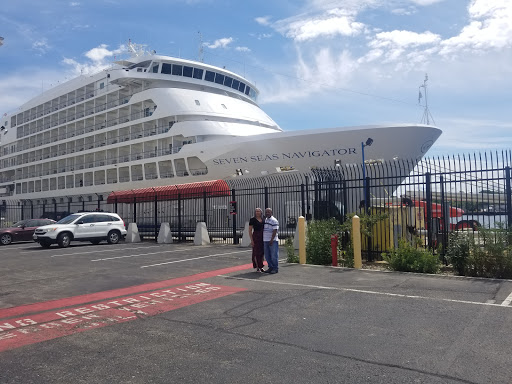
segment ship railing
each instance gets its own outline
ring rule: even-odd
[[[107,178],[107,183],[110,184],[116,184],[118,182],[117,179],[118,178],[109,178],[108,180]]]
[[[119,178],[119,182],[128,182],[130,181],[130,177],[128,176],[120,176]]]
[[[154,173],[146,173],[145,177],[147,181],[148,180],[153,179],[157,179],[158,177],[158,175]]]
[[[141,175],[132,175],[132,181],[139,181],[143,180],[143,176]]]
[[[201,169],[193,170],[191,169],[190,171],[192,175],[206,175],[208,173],[207,169]]]
[[[174,174],[172,173],[161,173],[160,176],[160,178],[173,178],[174,176]]]

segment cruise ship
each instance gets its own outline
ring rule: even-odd
[[[83,75],[46,91],[10,113],[6,113],[0,122],[0,200],[34,201],[77,196],[107,196],[112,192],[213,180],[256,177],[292,172],[307,172],[315,168],[360,164],[364,155],[368,161],[391,161],[398,159],[420,159],[441,134],[441,129],[428,125],[406,124],[284,131],[257,104],[259,92],[254,83],[233,72],[201,62],[133,50],[133,55],[123,61],[117,61],[109,68],[90,76]],[[365,141],[373,145],[364,148]]]

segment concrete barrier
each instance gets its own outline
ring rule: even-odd
[[[194,239],[194,245],[205,245],[210,244],[210,239],[208,231],[205,222],[198,222],[196,226],[196,229]]]
[[[249,233],[249,224],[248,220],[245,224],[243,233],[242,238],[239,245],[240,247],[244,247],[247,248],[251,246],[251,239]]]
[[[136,223],[129,223],[128,225],[127,234],[124,240],[128,243],[137,243],[141,242],[141,241],[137,225]]]
[[[169,244],[173,243],[173,240],[171,232],[169,223],[162,223],[160,229],[157,240],[157,243],[162,244]]]

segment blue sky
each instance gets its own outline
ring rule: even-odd
[[[428,72],[429,106],[435,122],[444,133],[428,154],[435,155],[510,148],[512,144],[512,0],[258,0],[153,0],[137,1],[127,0],[39,1],[18,0],[4,3],[0,12],[0,34],[4,39],[0,52],[0,113],[11,111],[41,91],[80,74],[99,70],[120,56],[128,39],[164,54],[197,60],[202,33],[205,62],[227,68],[247,77],[259,87],[261,107],[285,130],[391,123],[419,123],[424,112],[418,102],[418,90]]]

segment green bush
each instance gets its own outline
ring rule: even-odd
[[[466,275],[466,271],[471,257],[471,251],[474,246],[474,239],[468,233],[462,232],[453,232],[449,237],[448,247],[446,249],[446,257],[448,262],[452,265],[454,270],[458,275],[462,276]]]
[[[384,260],[388,262],[388,268],[392,270],[408,272],[429,273],[437,273],[440,267],[440,263],[438,257],[427,250],[420,248],[416,248],[406,241],[401,240],[398,247],[383,255]]]
[[[497,278],[512,278],[512,253],[511,230],[507,230],[503,226],[499,224],[497,229],[491,229],[479,228],[477,235],[477,239],[471,237],[470,244],[470,253],[465,266],[465,275],[470,276]]]
[[[341,226],[340,224],[336,219],[332,218],[328,220],[315,220],[309,223],[307,229],[306,254],[306,262],[310,264],[326,265],[332,263],[331,248],[331,235],[340,233]]]
[[[342,258],[338,257],[339,264],[344,267],[353,268],[354,266],[354,252],[353,247],[351,242],[349,242],[346,248],[347,249],[342,249],[341,246],[341,237],[340,237],[338,249],[339,254]]]
[[[295,250],[293,244],[293,239],[292,237],[288,237],[285,242],[285,247],[287,254],[287,262],[290,263],[299,263],[299,258],[297,254],[296,256]]]

